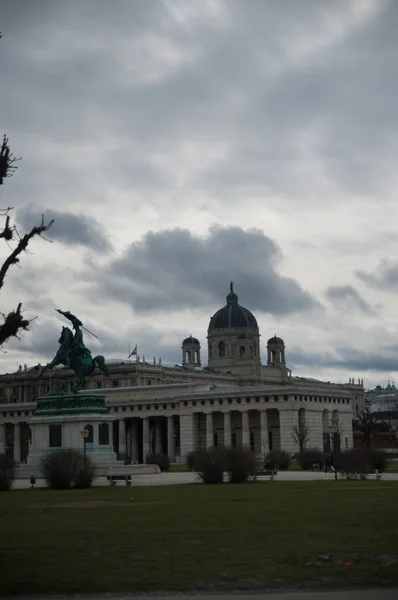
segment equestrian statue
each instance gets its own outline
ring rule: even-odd
[[[39,378],[43,375],[46,370],[62,364],[67,368],[74,371],[78,380],[73,392],[79,391],[84,385],[86,378],[98,367],[106,376],[110,375],[103,356],[99,355],[93,358],[91,352],[85,345],[83,339],[83,329],[95,337],[97,337],[84,327],[82,322],[74,315],[69,311],[62,311],[56,308],[56,311],[68,319],[72,324],[74,330],[74,334],[69,327],[62,327],[61,335],[58,341],[60,345],[55,357],[51,362],[42,367]]]

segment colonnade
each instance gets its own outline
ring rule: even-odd
[[[165,454],[173,461],[183,460],[188,452],[217,445],[250,447],[258,456],[265,456],[270,450],[281,449],[293,454],[299,450],[294,434],[301,425],[305,425],[308,434],[305,441],[305,446],[327,451],[331,446],[331,422],[339,422],[339,437],[342,450],[353,446],[352,415],[349,411],[312,410],[287,407],[281,410],[276,408],[249,410],[241,409],[231,410],[221,407],[217,410],[207,411],[197,411],[181,410],[178,415],[139,416],[114,420],[110,438],[114,450],[121,460],[134,463],[144,463],[148,454]],[[29,451],[30,430],[27,422],[0,423],[0,453],[6,452],[17,462],[25,462]]]

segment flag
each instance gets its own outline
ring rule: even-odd
[[[127,358],[129,358],[134,355],[137,355],[137,344],[136,344],[133,350],[129,355]]]

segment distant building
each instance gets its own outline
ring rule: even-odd
[[[374,389],[364,392],[364,407],[369,409],[372,412],[387,412],[398,411],[398,391],[393,381],[392,385],[389,381],[384,388],[378,384]]]
[[[301,422],[309,426],[310,436],[306,445],[328,451],[332,449],[331,425],[338,426],[339,442],[343,448],[353,447],[352,419],[355,412],[363,408],[363,382],[354,383],[352,377],[347,384],[336,384],[292,375],[286,363],[286,348],[283,340],[275,335],[268,340],[266,347],[266,365],[261,364],[259,327],[253,314],[240,304],[231,284],[225,305],[211,317],[207,333],[208,365],[203,367],[200,340],[191,335],[182,341],[182,364],[166,364],[156,357],[151,364],[138,356],[136,361],[107,361],[111,375],[109,380],[97,372],[89,378],[86,390],[104,394],[112,415],[119,417],[113,424],[112,438],[114,451],[128,462],[142,462],[151,451],[168,454],[172,460],[182,460],[192,450],[221,444],[250,446],[259,456],[264,456],[271,449],[283,449],[291,453],[299,451],[292,434]],[[16,373],[0,375],[0,452],[5,451],[18,461],[25,461],[29,452],[30,438],[29,420],[36,405],[36,399],[55,387],[68,392],[73,388],[73,373],[62,367],[46,373],[42,380],[38,380],[39,368],[21,368]]]

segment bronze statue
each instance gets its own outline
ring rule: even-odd
[[[110,375],[103,356],[99,355],[93,358],[90,350],[85,346],[83,338],[83,329],[92,335],[95,335],[85,328],[80,320],[69,311],[62,311],[56,308],[56,311],[66,317],[72,324],[74,330],[74,334],[69,327],[63,327],[58,342],[60,346],[56,355],[53,360],[42,368],[39,377],[43,375],[46,370],[61,364],[74,371],[78,379],[78,383],[73,390],[75,392],[79,391],[83,386],[87,377],[98,367],[106,376]]]

